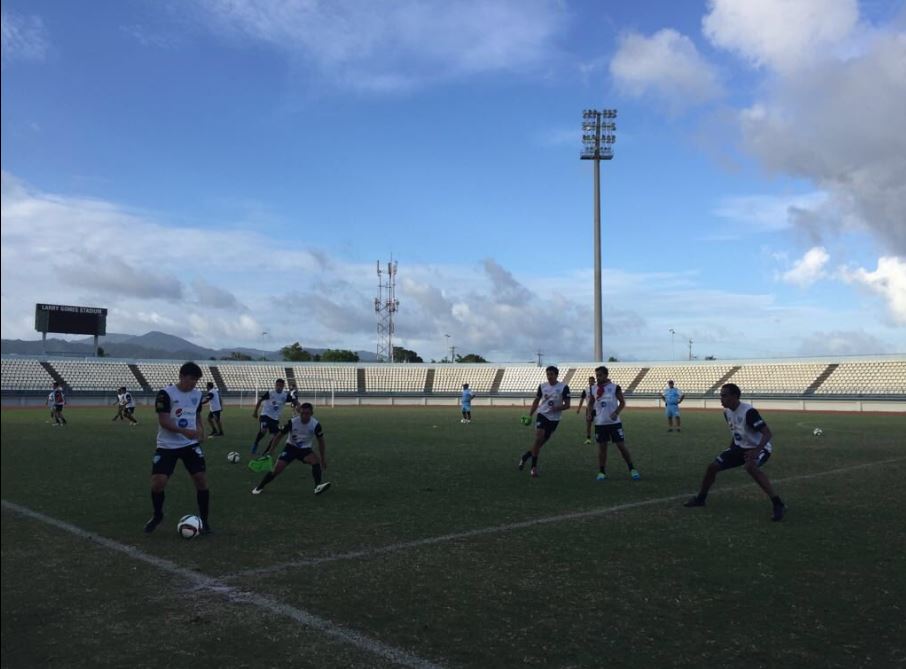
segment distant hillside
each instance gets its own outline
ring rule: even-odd
[[[118,358],[204,360],[229,358],[231,353],[236,352],[249,356],[256,360],[282,361],[280,350],[270,351],[240,347],[213,349],[203,347],[176,336],[157,331],[152,331],[141,335],[131,335],[112,333],[99,338],[99,346],[103,349],[106,356]],[[89,337],[81,340],[71,341],[48,338],[45,345],[39,340],[0,340],[0,351],[4,354],[33,355],[49,355],[94,356],[93,338]],[[376,354],[366,351],[357,351],[360,359],[365,362],[376,361]],[[305,348],[313,355],[322,353],[326,349]]]

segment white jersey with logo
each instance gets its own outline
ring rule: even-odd
[[[120,404],[125,408],[130,409],[134,409],[135,405],[134,400],[130,392],[126,391],[121,397]]]
[[[560,421],[562,411],[554,408],[565,402],[570,396],[570,391],[568,386],[562,382],[558,382],[552,385],[548,382],[539,385],[536,395],[539,400],[538,409],[538,413],[545,416],[548,420],[555,421]]]
[[[220,391],[217,387],[207,390],[207,396],[209,407],[211,411],[222,411],[222,405],[220,395]]]
[[[288,390],[278,391],[272,389],[263,393],[261,407],[261,414],[275,420],[279,420],[283,406],[289,401],[289,394]]]
[[[172,421],[180,428],[195,429],[198,423],[197,417],[201,409],[202,392],[196,389],[186,392],[180,391],[176,385],[169,385],[158,393],[155,404],[157,413],[168,413]],[[176,449],[197,444],[197,439],[190,439],[182,434],[166,429],[162,426],[158,426],[157,447],[163,449]]]
[[[283,428],[283,434],[290,433],[286,443],[298,448],[309,449],[314,447],[315,438],[323,436],[323,430],[318,420],[312,416],[307,423],[303,423],[301,417],[296,414]]]
[[[117,401],[119,406],[124,407],[125,407],[125,393],[119,393],[118,391],[117,396]]]
[[[595,416],[594,421],[596,425],[611,425],[620,424],[621,420],[619,416],[615,419],[611,419],[611,414],[619,408],[619,400],[616,394],[621,387],[609,380],[606,384],[597,384],[589,390],[595,410]]]
[[[759,413],[751,404],[741,402],[734,411],[724,407],[724,415],[733,438],[734,445],[744,449],[756,448],[761,441],[761,436],[760,428],[766,425]],[[768,452],[772,452],[772,445],[769,441],[763,449]]]

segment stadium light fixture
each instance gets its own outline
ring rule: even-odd
[[[617,109],[584,109],[582,120],[582,137],[583,147],[580,153],[580,160],[594,160],[594,200],[595,294],[594,298],[595,338],[595,362],[603,361],[602,283],[601,278],[601,217],[600,194],[600,160],[613,160],[613,145],[616,141],[616,123],[612,120],[617,117]]]

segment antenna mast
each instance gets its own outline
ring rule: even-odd
[[[395,286],[397,271],[397,262],[391,260],[387,265],[385,271],[381,266],[381,262],[377,260],[378,294],[374,301],[374,306],[377,317],[377,356],[379,360],[393,362],[393,353],[394,315],[398,309],[399,303],[395,296]]]

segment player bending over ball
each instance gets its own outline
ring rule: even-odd
[[[274,471],[266,473],[263,479],[251,492],[255,495],[260,494],[266,486],[284,471],[289,464],[296,460],[301,460],[312,467],[312,475],[315,483],[314,494],[319,495],[330,487],[330,482],[322,482],[322,469],[327,469],[326,452],[326,445],[321,424],[313,416],[313,407],[311,403],[306,402],[295,406],[297,415],[293,416],[272,439],[268,447],[268,451],[277,445],[284,436],[289,435],[286,444],[277,461]],[[318,454],[311,448],[316,439],[318,444]]]
[[[696,507],[705,506],[708,491],[715,481],[718,472],[743,465],[747,472],[770,498],[773,506],[772,520],[779,521],[783,519],[786,507],[773,488],[768,478],[760,468],[770,457],[772,452],[771,431],[756,409],[751,404],[740,402],[741,390],[736,384],[729,383],[722,386],[720,393],[720,400],[724,410],[724,415],[732,436],[729,448],[722,452],[707,468],[698,494],[685,503],[685,507]]]

